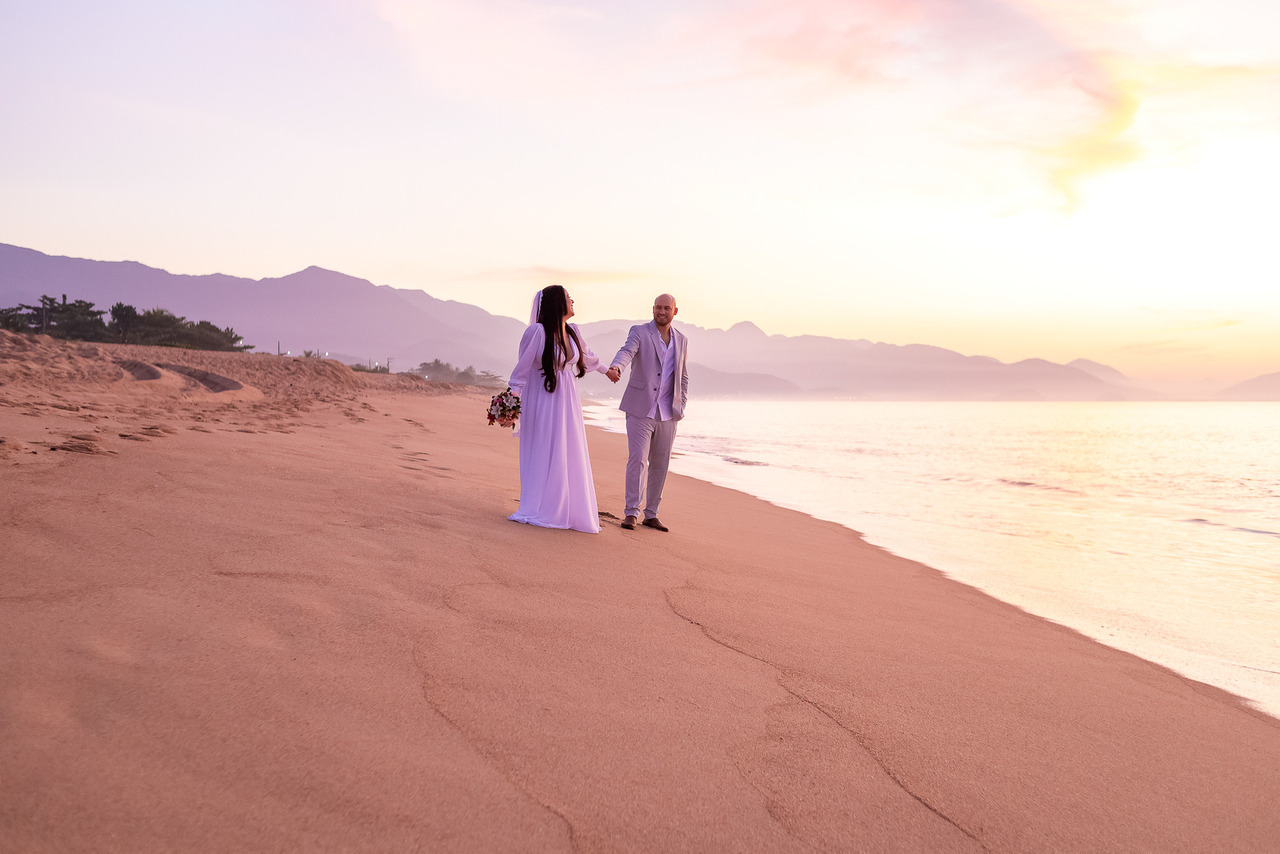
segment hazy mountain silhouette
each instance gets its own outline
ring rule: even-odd
[[[262,352],[315,350],[343,355],[350,361],[393,361],[392,369],[407,369],[434,358],[488,370],[509,370],[507,353],[513,353],[524,325],[514,319],[494,316],[472,305],[436,299],[420,291],[400,290],[315,266],[281,278],[254,280],[218,274],[201,276],[178,275],[132,262],[104,262],[50,256],[31,250],[0,244],[0,307],[33,302],[43,294],[88,300],[105,309],[119,300],[143,310],[159,306],[192,320],[208,320],[221,327],[229,326]]]
[[[1280,401],[1280,372],[1258,376],[1232,386],[1215,395],[1215,399],[1227,401]]]
[[[938,400],[1080,400],[1147,399],[1156,396],[1127,385],[1115,385],[1079,368],[1033,359],[1007,365],[987,356],[967,356],[942,348],[925,345],[900,345],[814,336],[768,335],[751,322],[741,322],[727,330],[707,329],[676,321],[676,325],[689,337],[691,357],[699,364],[743,374],[783,377],[798,387],[790,396]],[[596,353],[609,351],[604,342],[624,341],[628,322],[612,320],[581,325]],[[690,363],[691,387],[696,377],[695,367]],[[1098,365],[1121,378],[1120,372]],[[780,390],[760,393],[787,395]],[[595,393],[597,382],[588,387]]]
[[[771,374],[724,372],[696,362],[690,362],[688,366],[690,378],[690,387],[701,397],[782,399],[812,396],[794,382]],[[612,384],[602,375],[589,373],[579,382],[583,395],[595,398],[616,398],[621,396],[626,377],[617,385]],[[625,333],[608,346],[597,343],[597,339],[587,335],[588,344],[603,361],[609,362],[625,340]],[[612,342],[613,337],[601,337],[599,342]]]
[[[314,266],[281,278],[255,280],[218,274],[199,276],[179,275],[133,262],[106,262],[50,256],[33,250],[0,244],[0,307],[36,302],[42,294],[88,300],[105,309],[120,301],[144,310],[158,306],[188,318],[231,327],[249,344],[264,352],[318,350],[350,362],[391,361],[393,370],[405,370],[435,358],[504,375],[511,369],[524,323],[463,303],[438,299],[418,290],[398,289]],[[925,345],[900,345],[816,336],[768,335],[750,321],[722,330],[676,322],[690,340],[690,384],[696,394],[757,397],[830,396],[877,399],[992,400],[1066,400],[1147,399],[1157,396],[1133,387],[1119,371],[1083,359],[1064,366],[1035,358],[1012,364]],[[581,324],[592,350],[606,360],[624,343],[629,328],[637,320],[606,320]],[[597,375],[586,382],[587,394],[616,395],[619,389]]]

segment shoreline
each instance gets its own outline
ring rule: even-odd
[[[1161,624],[1154,624],[1144,633],[1139,625],[1125,625],[1125,613],[1081,607],[1090,600],[1082,595],[1074,607],[1063,607],[1061,597],[1053,599],[1044,593],[1030,597],[1002,573],[991,571],[998,563],[980,559],[986,553],[978,541],[974,550],[958,556],[937,538],[937,531],[929,531],[928,523],[915,518],[877,528],[870,519],[848,519],[847,506],[838,495],[827,495],[827,502],[814,502],[813,483],[809,483],[808,503],[758,477],[756,467],[776,469],[779,461],[761,462],[763,449],[719,447],[719,443],[733,439],[713,432],[703,437],[717,439],[717,450],[678,447],[672,471],[746,493],[758,499],[843,526],[896,556],[926,564],[947,576],[1031,613],[1075,630],[1107,646],[1170,668],[1190,679],[1202,681],[1243,697],[1255,709],[1280,720],[1280,684],[1268,660],[1231,658],[1207,648],[1175,643]],[[612,434],[625,432],[609,402],[595,402],[597,409],[589,415],[589,424]],[[726,453],[745,454],[754,458],[745,465]]]
[[[230,848],[671,849],[1078,850],[1268,850],[1280,836],[1280,724],[1224,692],[1105,646],[870,544],[847,528],[675,473],[662,512],[672,532],[622,531],[609,518],[599,536],[539,529],[505,520],[519,493],[515,440],[482,420],[488,392],[383,387],[279,356],[259,360],[250,390],[214,392],[181,373],[146,382],[123,376],[107,350],[71,359],[56,341],[26,361],[44,369],[27,376],[0,358],[0,466],[8,488],[0,501],[9,561],[0,592],[3,714],[12,747],[0,761],[0,840],[11,850]],[[600,509],[617,515],[626,440],[600,429],[589,432]],[[235,358],[212,358],[200,369],[238,381]]]

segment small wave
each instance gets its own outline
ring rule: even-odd
[[[1280,533],[1270,531],[1240,527],[1235,527],[1230,530],[1238,532],[1256,534],[1276,537],[1280,537]]]
[[[747,460],[730,456],[722,456],[721,459],[726,462],[736,465],[749,466],[766,466],[769,464],[761,461]]]
[[[1233,526],[1200,518],[1182,520],[1188,523],[1205,525],[1213,527],[1224,528],[1235,532],[1253,534],[1276,537],[1280,538],[1280,532],[1271,531],[1260,529],[1254,529],[1243,527]]]
[[[1236,663],[1232,663],[1237,667],[1260,672],[1280,675],[1280,671],[1248,665]]]

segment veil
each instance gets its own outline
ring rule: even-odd
[[[542,290],[538,290],[534,295],[531,306],[531,310],[529,326],[537,325],[541,307],[542,299]],[[521,436],[521,429],[522,421],[517,420],[512,434],[515,438]]]
[[[531,314],[529,324],[530,326],[537,324],[542,300],[542,291],[540,290],[534,294],[531,310]]]

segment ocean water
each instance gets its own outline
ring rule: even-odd
[[[960,581],[1101,641],[1241,696],[1280,718],[1280,403],[973,403],[692,401],[678,436],[671,469],[853,528],[875,544],[938,569]],[[613,406],[588,406],[588,421],[624,433],[623,417]]]

